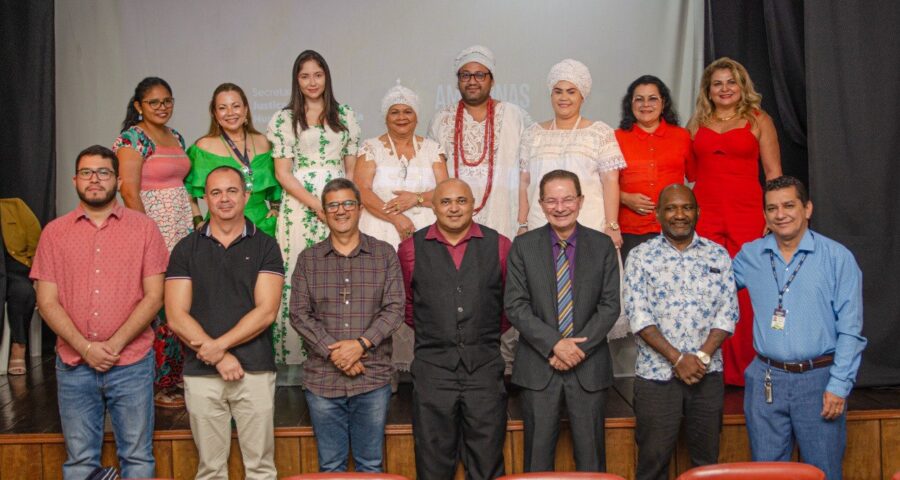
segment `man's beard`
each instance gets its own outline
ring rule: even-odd
[[[117,193],[117,186],[114,184],[107,192],[106,196],[99,198],[87,198],[84,192],[77,190],[77,195],[82,202],[87,205],[94,208],[101,208],[106,206],[114,200]]]

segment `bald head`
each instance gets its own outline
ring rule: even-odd
[[[659,194],[657,201],[657,205],[660,206],[662,205],[667,196],[675,192],[683,193],[688,195],[693,203],[696,204],[696,198],[692,190],[688,187],[686,185],[674,183],[667,186],[662,189]]]
[[[437,184],[437,185],[433,192],[433,199],[437,199],[446,192],[453,192],[458,193],[462,192],[465,196],[471,200],[475,200],[470,186],[465,181],[455,178],[449,178]]]

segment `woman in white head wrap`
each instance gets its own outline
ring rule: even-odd
[[[557,169],[568,170],[578,175],[582,188],[584,203],[578,219],[580,224],[603,232],[610,236],[617,248],[622,244],[622,239],[617,222],[619,202],[618,171],[626,166],[612,127],[600,121],[592,121],[581,116],[581,106],[591,91],[592,81],[588,68],[578,60],[566,59],[551,67],[547,83],[554,115],[552,120],[534,124],[525,131],[522,138],[519,155],[521,176],[519,217],[520,232],[542,226],[546,221],[539,204],[539,183],[544,174]]]
[[[387,133],[363,141],[355,167],[354,180],[360,191],[364,207],[359,224],[360,231],[390,244],[396,249],[401,241],[409,237],[417,230],[433,224],[436,218],[431,207],[431,196],[436,184],[448,178],[445,155],[439,144],[433,140],[416,135],[417,117],[419,107],[418,96],[411,90],[400,85],[399,79],[397,85],[390,89],[382,100],[381,112],[385,119]],[[400,371],[408,371],[413,357],[414,332],[404,323],[393,335],[392,363]]]
[[[432,191],[437,184],[448,177],[445,156],[437,142],[416,135],[418,104],[418,96],[411,90],[400,85],[399,80],[397,85],[391,88],[382,100],[381,112],[385,117],[387,132],[378,137],[367,139],[362,144],[355,168],[354,179],[360,190],[365,208],[360,221],[360,228],[362,232],[389,243],[396,248],[402,240],[410,236],[417,230],[429,225],[435,221],[430,202]]]

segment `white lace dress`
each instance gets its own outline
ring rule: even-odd
[[[376,169],[372,185],[373,192],[383,201],[387,201],[394,197],[393,191],[401,190],[413,192],[426,192],[434,189],[436,185],[432,164],[443,161],[440,155],[444,153],[439,144],[431,139],[425,139],[419,143],[419,148],[414,159],[408,160],[404,157],[398,158],[376,137],[364,141],[360,149],[360,156],[364,155],[368,161],[375,161]],[[401,240],[393,225],[363,210],[360,220],[359,229],[364,233],[389,243],[396,249]],[[431,208],[421,207],[414,207],[403,213],[412,221],[417,230],[433,224],[436,218]]]
[[[579,176],[584,202],[578,220],[582,225],[602,232],[607,222],[603,200],[603,189],[600,177],[601,173],[625,168],[626,164],[615,137],[614,130],[603,122],[595,121],[589,126],[577,129],[547,129],[536,123],[529,127],[523,134],[519,157],[520,169],[530,175],[528,190],[529,209],[528,214],[528,227],[531,231],[547,223],[539,202],[539,186],[541,178],[548,172],[559,169],[568,170]],[[628,322],[622,315],[608,335],[611,338],[620,338],[628,333]],[[622,271],[620,258],[620,276]]]
[[[494,135],[495,163],[491,193],[484,208],[474,217],[474,221],[494,229],[511,239],[515,237],[517,229],[517,222],[519,173],[517,160],[521,136],[526,127],[531,124],[531,119],[519,106],[506,102],[498,102],[495,111]],[[435,114],[429,129],[429,136],[440,144],[447,157],[447,165],[450,178],[456,177],[453,158],[455,123],[457,104],[453,103],[444,107]],[[471,161],[481,157],[484,147],[485,121],[477,122],[464,109],[463,128],[463,148],[467,160]],[[488,179],[488,162],[486,157],[480,165],[473,167],[466,166],[460,161],[458,177],[467,182],[473,190],[476,207],[482,204]]]

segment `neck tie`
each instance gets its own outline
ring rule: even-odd
[[[572,289],[570,271],[570,265],[566,253],[567,243],[564,239],[559,241],[560,251],[556,259],[557,298],[558,310],[558,328],[563,338],[570,337],[573,331],[573,304]]]

